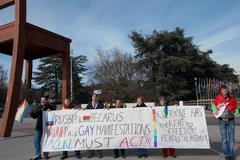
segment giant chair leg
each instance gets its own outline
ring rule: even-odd
[[[62,103],[64,103],[64,99],[69,96],[70,82],[70,46],[68,45],[66,49],[66,51],[64,54],[63,52],[62,59],[63,66],[62,71]]]
[[[17,110],[17,106],[18,104],[20,91],[21,85],[22,72],[24,57],[24,45],[20,46],[14,42],[14,46],[13,51],[11,69],[10,77],[9,81],[7,94],[4,112],[2,122],[2,126],[1,130],[0,137],[7,137],[11,136],[11,133],[14,122],[15,116],[15,114]]]

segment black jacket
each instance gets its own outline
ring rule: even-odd
[[[35,108],[31,114],[30,114],[33,119],[37,119],[35,130],[38,131],[42,132],[43,128],[42,127],[42,115],[43,111],[47,111],[48,109],[53,110],[57,109],[56,108],[52,106],[48,103],[49,104],[47,104],[44,106],[40,105],[36,108]]]
[[[104,107],[103,103],[99,101],[98,100],[98,104],[96,108],[97,109],[103,109]],[[94,109],[92,103],[93,102],[89,102],[86,108],[87,109]]]
[[[146,103],[142,103],[141,105],[138,104],[134,107],[148,107],[144,104]]]

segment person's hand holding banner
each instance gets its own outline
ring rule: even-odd
[[[122,108],[107,110],[102,109],[81,111],[77,110],[57,111],[43,112],[43,138],[42,148],[43,152],[52,151],[63,151],[86,150],[112,149],[141,148],[192,148],[205,149],[210,147],[206,122],[204,107],[200,106],[183,106],[181,107],[169,106],[168,111],[169,115],[165,118],[164,114],[163,107],[143,108],[138,108],[133,109],[129,108]]]

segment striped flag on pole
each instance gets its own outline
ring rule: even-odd
[[[15,120],[22,123],[24,118],[25,113],[29,111],[28,110],[30,106],[27,101],[25,98],[19,107],[15,116]]]

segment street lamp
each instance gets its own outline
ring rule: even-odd
[[[199,105],[198,102],[198,97],[197,84],[197,78],[196,77],[194,78],[195,84],[196,95],[197,105],[198,106]]]

